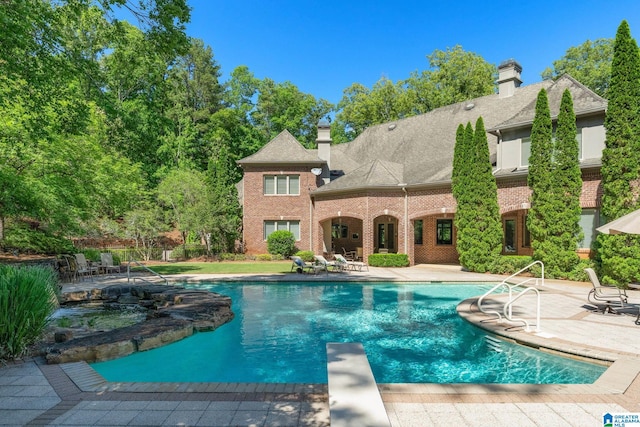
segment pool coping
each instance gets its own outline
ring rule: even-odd
[[[640,359],[622,358],[617,360],[592,384],[510,384],[492,383],[488,384],[472,383],[453,383],[449,384],[427,383],[401,383],[395,384],[379,383],[378,387],[384,401],[385,394],[415,395],[420,394],[442,395],[465,394],[503,394],[507,393],[526,394],[559,394],[563,395],[624,394],[640,371]],[[267,383],[165,382],[111,382],[106,380],[86,362],[72,362],[58,365],[82,392],[100,393],[113,392],[140,393],[188,393],[253,394],[261,393],[304,396],[302,400],[315,400],[315,396],[328,394],[327,384]]]
[[[537,395],[620,395],[626,392],[640,372],[640,359],[637,355],[608,352],[557,340],[551,345],[534,335],[516,330],[505,331],[497,327],[473,306],[476,297],[462,301],[456,309],[463,319],[489,332],[523,345],[537,348],[542,351],[554,352],[562,356],[580,358],[609,365],[608,369],[592,384],[549,384],[453,383],[449,384],[427,383],[401,383],[395,384],[379,383],[378,387],[384,401],[396,400],[397,395],[409,400],[420,395],[500,395],[504,394]],[[86,362],[74,362],[60,365],[65,374],[83,392],[101,393],[110,392],[145,393],[204,393],[238,399],[260,395],[295,396],[301,400],[313,401],[328,395],[327,384],[268,383],[118,382],[111,382],[106,380]],[[373,278],[368,275],[363,277],[352,276],[343,281],[404,282],[428,281],[434,283],[455,283],[459,280],[439,280],[384,277]],[[229,281],[246,280],[248,275],[205,277],[176,276],[171,277],[170,283],[194,283],[211,280]],[[252,275],[251,281],[282,281],[282,276],[274,280],[264,275]],[[484,277],[483,282],[493,280]]]

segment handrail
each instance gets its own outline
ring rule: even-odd
[[[544,264],[540,261],[538,260],[531,263],[517,272],[515,273],[503,280],[503,282],[507,282],[511,279],[517,276],[523,272],[529,269],[534,265],[536,264],[540,264],[541,266],[541,276],[542,282],[541,286],[545,285],[544,284]],[[538,284],[537,281],[537,277],[536,280],[536,285]],[[526,281],[530,280],[532,279],[526,279],[528,280]]]
[[[168,286],[168,279],[160,274],[154,271],[145,265],[135,260],[130,260],[127,264],[127,274],[128,284],[131,280],[130,268],[132,262],[139,266],[143,268],[155,276],[156,276],[164,280],[164,284]],[[148,283],[153,283],[143,278],[137,278],[140,280],[144,281]],[[135,284],[136,276],[135,278],[134,276],[133,281]]]
[[[497,315],[498,319],[498,321],[501,321],[502,317],[499,311],[485,311],[482,306],[482,303],[485,297],[489,295],[498,289],[498,288],[506,286],[511,292],[511,289],[508,284],[504,283],[506,282],[502,282],[496,285],[484,294],[478,299],[477,304],[480,311],[485,314],[493,314]]]
[[[530,291],[534,291],[537,295],[536,326],[535,332],[540,332],[540,294],[537,288],[527,287],[514,298],[507,302],[504,306],[503,310],[505,317],[510,321],[519,322],[523,322],[525,326],[525,332],[530,332],[529,324],[527,320],[519,318],[513,318],[512,315],[511,308],[512,304],[520,298],[526,293]]]
[[[477,302],[478,309],[485,314],[492,314],[497,316],[497,321],[501,323],[503,314],[508,321],[524,321],[527,333],[529,330],[529,324],[523,319],[512,319],[512,304],[530,289],[534,289],[538,294],[537,319],[539,325],[540,313],[539,293],[536,288],[526,287],[525,284],[535,281],[535,286],[544,286],[544,264],[540,261],[535,261],[506,278],[501,282],[496,285],[480,297]],[[502,315],[499,311],[491,310],[485,310],[482,305],[486,297],[502,287],[507,287],[509,294],[508,301],[503,305]],[[541,278],[534,277],[526,279],[517,283],[509,283],[509,281],[530,268],[538,263],[541,267]],[[513,290],[517,287],[524,287],[526,288],[515,297],[513,295]],[[539,331],[538,325],[536,330]]]

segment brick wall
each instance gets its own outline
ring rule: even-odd
[[[378,222],[391,222],[395,226],[395,251],[402,253],[407,252],[412,263],[458,263],[458,255],[454,245],[439,245],[436,241],[436,223],[438,219],[453,219],[457,206],[448,186],[411,190],[406,194],[400,189],[355,192],[341,195],[316,195],[313,201],[308,194],[322,183],[318,178],[310,173],[308,166],[301,166],[275,169],[245,166],[244,185],[244,238],[247,254],[267,253],[266,242],[263,237],[263,224],[265,220],[300,220],[301,238],[297,243],[299,249],[321,253],[326,249],[341,253],[343,246],[349,250],[359,246],[363,248],[365,260],[376,249],[376,231]],[[503,219],[512,218],[517,221],[517,254],[530,255],[532,250],[524,245],[524,221],[531,193],[525,176],[498,180],[498,201]],[[300,196],[263,196],[263,174],[289,174],[300,174]],[[596,170],[583,172],[583,190],[581,194],[581,204],[583,208],[598,207],[601,196],[600,173]],[[324,232],[331,229],[330,225],[332,221],[348,225],[348,237],[335,240],[333,248],[324,245]],[[423,220],[423,244],[414,246],[414,224],[416,220]],[[409,223],[405,224],[405,196]],[[454,228],[453,242],[457,236]],[[359,234],[354,239],[353,233]]]
[[[296,246],[303,251],[310,249],[310,200],[309,192],[317,188],[319,178],[310,173],[310,166],[300,165],[279,168],[250,166],[245,166],[243,181],[243,238],[246,253],[251,254],[267,253],[267,244],[263,234],[264,221],[271,220],[291,220],[300,221],[300,240],[296,242]],[[263,195],[263,175],[288,175],[297,173],[300,177],[300,195]]]

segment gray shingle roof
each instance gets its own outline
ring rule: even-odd
[[[238,161],[239,165],[248,164],[301,164],[320,165],[327,162],[322,161],[317,155],[317,150],[307,150],[301,145],[289,131],[284,130],[257,152]]]
[[[572,94],[574,112],[577,116],[596,111],[602,111],[606,109],[607,101],[599,96],[570,76],[566,74],[558,79],[554,84],[547,88],[547,95],[549,103],[550,113],[553,120],[558,117],[562,96],[566,88]],[[521,127],[530,125],[533,121],[535,117],[535,110],[537,99],[537,92],[536,97],[526,106],[511,118],[503,122],[498,124],[492,129],[487,127],[488,131]]]
[[[575,115],[606,110],[606,101],[566,74],[556,81],[545,81],[517,88],[513,96],[500,98],[498,93],[439,108],[424,114],[370,127],[351,142],[331,146],[331,169],[341,171],[344,175],[318,188],[314,193],[340,192],[365,188],[396,187],[400,184],[416,186],[450,182],[456,130],[458,126],[470,122],[475,126],[476,121],[481,115],[487,131],[531,125],[535,114],[535,105],[538,93],[544,87],[547,91],[552,115],[557,115],[562,94],[567,88],[572,92]],[[316,150],[307,150],[289,133],[284,131],[258,152],[238,162],[242,164],[275,163],[282,164],[324,162],[318,158]],[[490,156],[496,157],[496,136],[488,134]]]

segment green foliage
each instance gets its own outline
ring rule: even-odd
[[[88,261],[97,262],[101,262],[100,250],[98,249],[92,249],[88,248],[90,249],[84,249],[81,251],[85,256],[85,257]]]
[[[57,306],[56,294],[57,290],[57,278],[55,273],[52,269],[44,267],[16,267],[0,265],[0,360],[6,360],[20,357],[26,354],[28,347],[39,339],[47,323],[49,317]]]
[[[599,95],[608,99],[608,91],[610,84],[614,39],[598,39],[592,42],[589,39],[579,46],[570,47],[562,58],[553,62],[553,69],[549,68],[545,69],[541,75],[543,79],[556,79],[565,74],[569,74],[580,82]]]
[[[267,238],[267,248],[269,253],[273,255],[280,255],[287,258],[297,252],[295,245],[295,236],[290,231],[284,230],[278,230],[271,233]]]
[[[608,107],[604,125],[606,130],[605,147],[602,154],[602,186],[603,192],[601,210],[602,215],[609,220],[614,220],[639,208],[638,180],[640,179],[640,58],[636,42],[631,36],[628,23],[623,20],[618,29],[614,45]],[[622,284],[640,280],[640,238],[636,236],[599,234],[597,238],[598,258],[601,264],[599,273],[604,281]]]
[[[407,254],[401,254],[389,253],[387,254],[373,254],[369,255],[368,260],[368,265],[376,267],[405,267],[409,266],[409,260]]]
[[[504,255],[500,255],[491,262],[487,271],[493,274],[498,274],[509,275],[517,272],[533,262],[532,258],[528,256]]]
[[[483,121],[481,117],[477,120],[474,134],[469,123],[463,135],[459,126],[456,141],[462,143],[458,149],[459,156],[465,156],[467,160],[453,161],[457,169],[454,174],[456,178],[455,189],[457,205],[456,217],[457,237],[457,248],[461,264],[466,268],[472,271],[485,272],[500,254],[502,241],[502,229],[497,198],[497,187],[490,160],[487,139]]]
[[[283,260],[284,256],[280,254],[259,254],[254,258],[258,261],[270,261]]]
[[[198,244],[188,244],[175,247],[172,251],[172,259],[183,260],[188,259],[195,258],[206,255],[207,251],[205,246]]]
[[[370,90],[360,83],[355,83],[343,91],[343,96],[338,105],[339,111],[336,115],[336,121],[332,126],[332,139],[336,142],[345,142],[353,139],[368,127],[377,124],[425,113],[440,107],[490,94],[494,92],[497,71],[495,66],[487,62],[480,56],[474,53],[464,51],[461,46],[457,45],[444,51],[435,50],[427,56],[430,68],[421,72],[415,71],[406,79],[395,83],[386,78],[379,79]]]
[[[552,158],[553,154],[552,133],[552,124],[546,90],[542,88],[538,95],[536,106],[536,112],[532,128],[531,139],[531,153],[529,159],[528,185],[532,191],[531,200],[531,206],[527,218],[527,226],[531,234],[533,253],[534,260],[540,260],[547,263],[554,252],[553,243],[549,238],[551,232],[550,227],[555,219],[555,210],[557,206],[553,191]]]
[[[555,141],[552,138],[552,125],[546,92],[543,88],[539,93],[531,139],[531,155],[529,159],[529,185],[532,190],[531,207],[528,217],[528,225],[531,235],[534,260],[541,260],[545,265],[545,273],[550,277],[562,277],[574,269],[579,260],[576,249],[582,237],[582,231],[579,223],[581,214],[580,197],[582,186],[581,172],[579,166],[579,149],[576,137],[576,121],[570,92],[565,90],[561,102]]]
[[[314,260],[314,252],[312,251],[299,251],[294,254],[297,256],[298,256],[306,262],[313,262]]]
[[[26,224],[18,222],[19,223],[12,222],[6,231],[6,236],[0,246],[9,249],[16,249],[24,253],[32,253],[53,255],[64,253],[74,253],[75,249],[72,242],[62,237],[49,233],[45,230],[33,228]]]

